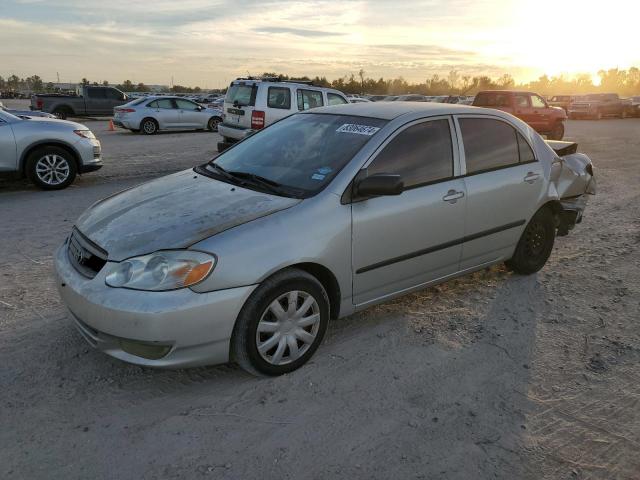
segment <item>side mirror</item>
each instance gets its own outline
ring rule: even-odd
[[[404,189],[404,183],[400,175],[380,173],[366,177],[358,182],[355,186],[355,192],[357,196],[365,197],[372,196],[387,196],[400,195]]]

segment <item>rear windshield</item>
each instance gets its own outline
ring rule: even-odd
[[[224,101],[226,102],[240,106],[254,106],[257,87],[255,85],[231,84]]]
[[[246,139],[217,157],[214,162],[229,172],[239,172],[257,175],[279,184],[284,188],[290,190],[292,196],[303,197],[311,196],[324,188],[369,140],[370,141],[388,121],[382,119],[331,114],[296,114],[276,123]],[[212,167],[207,167],[210,171],[215,172]]]
[[[147,99],[146,97],[142,97],[134,100],[126,104],[126,105],[133,106],[140,104],[146,101]]]

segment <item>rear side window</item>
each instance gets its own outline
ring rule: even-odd
[[[268,92],[268,101],[267,105],[269,108],[284,109],[289,110],[291,107],[291,93],[289,88],[283,87],[269,87]]]
[[[255,106],[255,100],[257,88],[255,85],[235,84],[231,84],[225,98],[225,102],[226,102],[240,106]]]
[[[514,99],[515,103],[516,106],[519,107],[524,108],[529,107],[529,96],[527,95],[515,95]]]
[[[467,171],[468,174],[476,173],[509,166],[519,163],[519,149],[515,129],[506,123],[499,120],[475,118],[463,118],[459,120],[464,147]]]
[[[453,177],[453,159],[451,133],[448,120],[435,120],[412,126],[400,133],[391,141],[367,168],[368,175],[379,173],[399,174],[402,178],[406,189]]]
[[[507,94],[493,93],[485,93],[477,96],[474,102],[474,106],[489,107],[509,107],[509,99]]]
[[[343,97],[337,94],[331,93],[327,93],[328,103],[330,106],[333,105],[339,105],[348,103]]]
[[[175,108],[174,105],[174,101],[171,99],[161,99],[154,102],[152,103],[156,104],[154,108],[168,109],[172,109]]]
[[[519,159],[520,163],[531,162],[536,160],[533,151],[530,146],[524,138],[519,132],[516,132],[519,151]]]
[[[299,110],[307,110],[323,106],[324,104],[322,93],[321,91],[307,90],[297,90],[297,101]]]

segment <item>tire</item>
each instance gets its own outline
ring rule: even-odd
[[[556,122],[548,136],[549,140],[562,140],[564,136],[565,130],[563,122]]]
[[[66,107],[58,107],[51,113],[54,115],[59,119],[64,120],[66,120],[71,113],[72,115],[72,112]]]
[[[156,120],[152,118],[146,118],[141,121],[140,127],[140,131],[147,135],[152,135],[157,133],[159,129],[159,126]]]
[[[550,208],[545,206],[536,212],[527,225],[518,243],[513,257],[505,263],[508,268],[513,271],[520,274],[527,275],[535,273],[541,269],[546,263],[552,251],[556,234],[556,225],[554,215]]]
[[[207,128],[209,131],[216,132],[218,131],[218,127],[219,123],[223,120],[219,117],[213,117],[211,118],[210,118],[207,124]]]
[[[59,190],[68,187],[74,180],[77,174],[77,164],[70,152],[59,147],[51,146],[45,146],[37,149],[28,156],[26,166],[26,173],[29,179],[39,188],[45,190]]]
[[[315,277],[299,269],[288,269],[274,275],[261,284],[252,294],[243,307],[235,324],[231,340],[231,358],[235,361],[246,371],[255,375],[277,376],[291,372],[301,367],[311,358],[321,343],[326,331],[330,313],[328,296],[322,285]],[[290,295],[295,295],[297,311],[290,310],[289,304]],[[259,350],[259,344],[266,347]],[[292,352],[292,348],[296,348],[296,353]],[[307,303],[306,310],[302,311]],[[274,311],[279,313],[279,318]]]

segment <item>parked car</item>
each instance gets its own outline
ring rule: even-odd
[[[31,117],[54,118],[58,118],[51,114],[44,112],[33,111],[27,110],[20,110],[7,108],[1,101],[0,103],[0,109],[7,112],[19,117]]]
[[[603,94],[590,94],[579,100],[574,101],[569,107],[568,114],[570,118],[591,118],[599,120],[606,116],[617,116],[621,118],[626,118],[631,112],[631,102],[628,100],[620,99],[618,95],[614,93],[605,93]]]
[[[552,140],[562,140],[565,130],[564,123],[568,117],[562,108],[549,106],[545,100],[539,95],[534,93],[521,91],[493,90],[479,92],[475,97],[473,104],[475,106],[493,108],[507,112],[523,120],[539,133],[545,135]]]
[[[337,90],[321,87],[316,87],[309,83],[304,83],[251,78],[247,79],[238,79],[232,82],[225,97],[223,111],[223,121],[219,127],[219,132],[223,137],[223,141],[218,144],[218,151],[222,151],[234,143],[275,122],[296,112],[312,109],[327,105],[336,105],[349,103],[345,95]]]
[[[360,97],[348,97],[349,103],[371,103],[372,101],[368,99]]]
[[[162,97],[147,97],[136,100],[120,107],[116,107],[113,119],[114,125],[136,132],[141,132],[148,135],[154,134],[162,130],[204,130],[217,131],[222,118],[222,111],[218,109],[208,108],[193,101],[185,98],[164,96]]]
[[[634,96],[630,98],[631,104],[631,114],[636,117],[640,117],[640,96]]]
[[[92,172],[102,167],[100,143],[86,126],[76,123],[54,119],[25,117],[21,118],[0,109],[0,172],[8,173],[14,176],[29,178],[39,188],[47,190],[64,189],[73,182],[77,174]]]
[[[59,94],[36,94],[31,97],[31,110],[48,112],[53,114],[60,119],[65,119],[71,116],[111,116],[114,112],[114,107],[125,104],[131,100],[127,95],[114,87],[98,86],[82,86],[75,95]]]
[[[386,100],[385,99],[389,96],[385,95],[371,95],[367,97],[370,101],[374,102]]]
[[[549,98],[547,102],[550,106],[559,107],[568,112],[569,106],[580,97],[577,95],[556,95]]]
[[[419,102],[426,102],[427,100],[425,96],[423,95],[410,94],[406,95],[403,95],[399,96],[392,101],[399,101],[406,102],[404,101]]]
[[[330,318],[342,317],[412,291],[505,261],[512,270],[526,275],[541,270],[551,253],[556,235],[566,235],[582,218],[589,193],[595,193],[592,162],[573,143],[551,142],[557,153],[526,124],[505,112],[446,104],[373,102],[319,108],[290,116],[242,141],[204,165],[149,182],[98,202],[81,216],[55,255],[58,288],[77,328],[92,346],[120,359],[145,366],[182,367],[235,361],[249,371],[272,375],[291,372],[309,360],[322,341]]]

